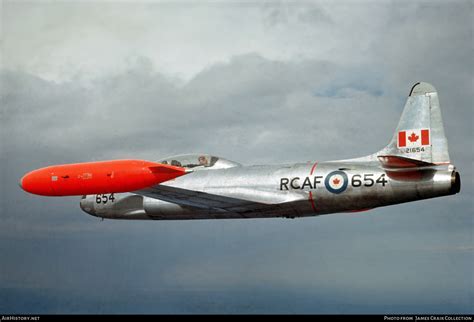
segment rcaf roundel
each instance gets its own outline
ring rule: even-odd
[[[430,146],[430,129],[414,129],[412,130],[407,130],[399,131],[398,134],[397,145],[399,148],[410,147],[415,147]]]
[[[337,194],[341,193],[346,190],[346,189],[348,185],[348,178],[345,172],[341,171],[333,171],[326,176],[325,181],[325,185],[327,190],[333,193]]]

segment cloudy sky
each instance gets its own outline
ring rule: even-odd
[[[473,121],[474,12],[472,1],[405,1],[268,2],[262,1],[212,2],[14,1],[1,1],[0,174],[0,313],[453,313],[473,313],[474,302],[473,183]],[[279,163],[346,158],[369,154],[383,147],[391,137],[411,86],[422,79],[437,87],[452,159],[462,175],[462,191],[458,195],[379,209],[360,214],[343,214],[292,220],[281,219],[168,222],[101,221],[80,211],[78,198],[42,198],[23,193],[16,183],[26,171],[52,164],[121,158],[157,159],[178,153],[203,152],[218,155],[245,164]]]

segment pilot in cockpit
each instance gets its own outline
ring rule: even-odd
[[[209,164],[209,162],[207,158],[205,157],[207,156],[200,155],[198,159],[200,167],[201,166],[208,166]]]

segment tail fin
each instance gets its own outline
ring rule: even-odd
[[[450,163],[447,140],[445,136],[439,102],[437,93],[435,88],[430,83],[419,82],[412,87],[403,112],[395,133],[389,145],[376,154],[379,158],[387,156],[392,157],[398,157],[434,164]]]

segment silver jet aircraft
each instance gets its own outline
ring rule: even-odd
[[[282,217],[293,218],[343,212],[358,212],[389,205],[455,194],[460,191],[460,175],[450,160],[447,141],[444,131],[437,92],[431,84],[420,82],[411,88],[403,113],[392,139],[386,147],[376,153],[363,157],[338,161],[301,163],[285,165],[264,165],[244,166],[238,163],[207,154],[174,156],[164,159],[158,163],[186,168],[187,174],[160,184],[129,193],[117,194],[104,194],[83,196],[80,205],[85,212],[98,217],[116,219],[148,219],[165,220],[198,219],[253,218]]]

